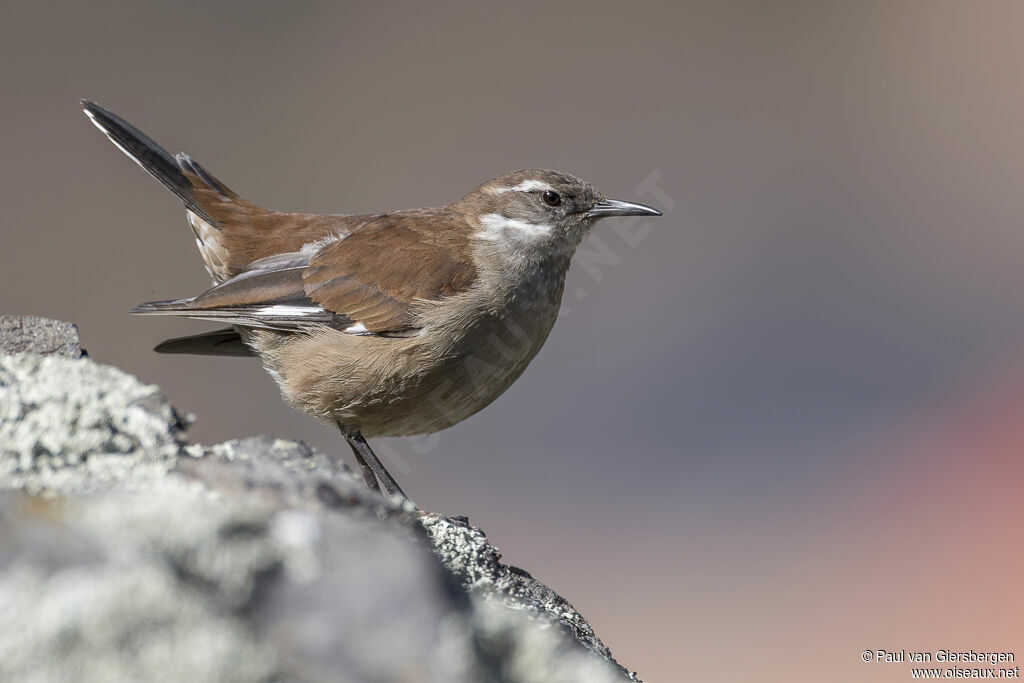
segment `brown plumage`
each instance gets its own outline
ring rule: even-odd
[[[415,326],[413,305],[416,300],[435,300],[465,291],[473,284],[477,274],[472,259],[468,235],[469,227],[461,217],[448,211],[428,209],[379,215],[357,223],[347,238],[326,245],[313,256],[303,276],[305,289],[310,299],[324,308],[362,323],[371,333],[402,332]],[[432,230],[439,223],[463,226],[461,230]]]
[[[184,153],[173,157],[124,120],[93,103],[83,102],[86,114],[119,147],[183,201],[200,253],[216,285],[197,297],[142,304],[132,312],[151,315],[174,315],[227,322],[233,328],[164,342],[158,351],[237,355],[251,348],[276,380],[287,403],[318,418],[337,423],[352,448],[371,488],[381,484],[390,493],[402,493],[364,440],[363,436],[400,436],[431,432],[453,425],[488,405],[522,373],[544,342],[558,314],[567,269],[574,251],[595,220],[608,215],[661,215],[651,207],[606,199],[588,184],[568,174],[542,170],[519,171],[492,179],[449,206],[360,216],[301,214],[271,211],[246,201]]]

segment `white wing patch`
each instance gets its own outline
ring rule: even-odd
[[[321,239],[306,243],[301,247],[298,253],[309,258],[310,258],[323,248],[330,244],[341,240],[347,237],[348,233],[343,234],[339,231]]]
[[[324,309],[317,306],[299,306],[278,304],[264,307],[257,309],[253,315],[257,317],[261,316],[295,318],[300,318],[314,315],[318,316],[324,314]]]

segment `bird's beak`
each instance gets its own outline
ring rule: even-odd
[[[663,213],[649,206],[641,204],[618,200],[606,199],[596,204],[586,212],[587,216],[597,218],[611,216],[661,216]]]

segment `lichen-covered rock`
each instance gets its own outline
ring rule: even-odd
[[[465,518],[447,519],[367,490],[344,465],[297,442],[259,436],[205,447],[184,440],[185,423],[160,391],[115,368],[80,359],[19,353],[0,357],[0,681],[415,681],[532,683],[637,680],[616,664],[584,619],[566,601],[522,570],[501,563],[501,554]]]
[[[89,361],[31,354],[0,356],[0,481],[4,487],[51,493],[82,493],[115,486],[144,487],[166,476],[184,447],[182,422],[157,386],[146,385],[121,370]]]
[[[501,553],[490,543],[482,530],[469,524],[466,518],[448,518],[437,514],[422,513],[421,522],[430,535],[436,551],[447,568],[455,574],[467,589],[483,600],[526,611],[542,623],[555,623],[569,629],[577,642],[609,661],[614,662],[610,652],[580,613],[566,600],[521,568],[501,563]],[[634,674],[628,674],[632,680],[637,680]]]

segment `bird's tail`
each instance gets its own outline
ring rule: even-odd
[[[211,223],[217,224],[211,205],[211,195],[218,195],[223,199],[237,199],[238,195],[227,187],[199,164],[183,153],[173,156],[142,132],[117,115],[93,102],[82,100],[83,110],[93,123],[120,149],[180,199],[189,210]]]
[[[266,209],[242,198],[185,153],[172,155],[124,119],[92,102],[82,100],[83,110],[95,125],[120,149],[180,199],[186,205],[188,222],[196,238],[200,253],[207,269],[215,281],[219,283],[247,270],[258,260],[299,251],[307,244],[337,233],[336,217],[316,214],[287,214]]]
[[[240,239],[234,233],[239,226],[246,226],[269,212],[240,197],[184,152],[173,156],[146,135],[122,118],[93,102],[82,100],[83,110],[93,123],[121,150],[180,199],[186,205],[188,222],[196,237],[200,253],[209,272],[216,282],[221,282],[244,269],[254,257],[245,250],[245,244],[260,236],[246,234],[244,228]]]

